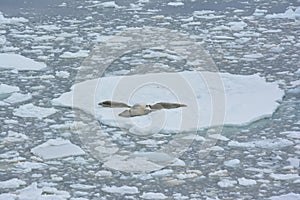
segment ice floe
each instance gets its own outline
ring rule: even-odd
[[[281,100],[284,93],[278,86],[276,82],[268,83],[263,78],[256,74],[247,76],[208,72],[181,72],[179,73],[164,73],[140,75],[107,77],[85,81],[77,84],[72,87],[72,91],[65,93],[58,98],[54,99],[53,103],[57,105],[78,108],[97,117],[103,123],[109,125],[129,129],[133,134],[162,132],[163,133],[172,133],[182,131],[194,131],[206,127],[226,124],[233,125],[243,125],[258,119],[271,115],[279,105],[276,101]],[[187,107],[178,109],[164,110],[157,111],[145,116],[130,118],[124,118],[117,115],[125,109],[121,108],[103,108],[97,105],[97,103],[106,100],[120,101],[132,105],[136,103],[144,103],[151,104],[159,102],[179,102],[188,105]]]
[[[242,178],[238,178],[238,180],[239,184],[245,186],[256,185],[257,183],[255,180],[251,179]]]
[[[231,160],[225,161],[224,164],[225,166],[230,167],[236,167],[240,164],[240,160],[238,159],[233,159]]]
[[[59,56],[62,58],[83,58],[88,56],[89,55],[89,51],[87,50],[80,50],[77,52],[72,53],[74,52],[65,52],[61,55]]]
[[[18,196],[17,200],[18,199],[26,200],[39,199],[66,199],[70,198],[70,194],[68,192],[64,191],[58,190],[55,188],[47,186],[45,186],[41,188],[37,187],[37,183],[35,182],[23,189],[17,191],[16,193]]]
[[[15,69],[20,71],[27,70],[40,70],[45,68],[46,66],[46,64],[41,62],[37,62],[32,59],[28,58],[27,58],[21,55],[9,53],[0,53],[0,70],[1,68],[6,69]]]
[[[165,199],[169,198],[162,193],[146,192],[144,192],[140,197],[143,199],[151,199],[151,200],[155,199],[159,200],[160,199]]]
[[[131,186],[133,187],[129,186],[119,186],[121,187],[113,186],[104,186],[102,189],[102,191],[109,193],[116,193],[124,195],[125,194],[135,194],[139,193],[139,191],[137,187]]]
[[[29,93],[25,94],[19,93],[13,93],[11,96],[3,100],[5,102],[10,104],[14,104],[30,100],[32,97],[33,96]]]
[[[28,22],[28,19],[26,19],[22,17],[11,17],[13,18],[5,17],[2,13],[1,11],[0,14],[0,24],[12,24],[23,23]]]
[[[237,184],[237,181],[234,180],[224,179],[222,180],[217,183],[219,186],[223,188],[232,187]]]
[[[272,173],[271,175],[270,173],[270,177],[274,179],[275,180],[280,180],[284,181],[285,179],[285,181],[290,180],[300,179],[300,176],[297,174],[276,174]]]
[[[287,10],[283,13],[281,13],[267,14],[265,17],[268,19],[272,19],[276,18],[283,19],[300,19],[300,7],[297,7],[295,10],[291,9],[291,8]]]
[[[290,193],[286,194],[285,194],[277,196],[273,196],[268,199],[270,200],[299,200],[300,198],[300,194]]]
[[[96,5],[104,8],[120,8],[120,6],[119,6],[114,2],[116,1],[106,1],[108,2],[104,2]]]
[[[41,119],[49,116],[57,112],[58,111],[54,108],[47,108],[36,106],[31,103],[23,105],[22,105],[17,108],[14,110],[13,114],[20,117],[29,117]]]
[[[13,178],[5,181],[0,181],[0,188],[17,188],[21,186],[21,185],[25,185],[26,183],[26,182],[21,180],[17,178]]]
[[[60,158],[69,156],[84,155],[85,153],[81,148],[76,145],[72,144],[69,140],[66,140],[59,138],[55,139],[51,139],[46,142],[31,149],[31,152],[36,155],[39,156],[44,159],[49,159]]]
[[[166,4],[170,6],[175,6],[175,7],[179,6],[183,6],[184,4],[185,3],[179,1],[177,2],[170,2]]]
[[[259,148],[272,149],[276,149],[285,147],[290,146],[294,144],[293,142],[287,139],[266,139],[264,140],[257,140],[249,142],[244,142],[230,141],[228,144],[228,146],[232,147],[249,148],[255,148],[253,147]]]
[[[0,82],[0,95],[3,95],[15,92],[18,92],[20,90],[19,87],[15,86],[8,85],[6,84],[1,84]]]

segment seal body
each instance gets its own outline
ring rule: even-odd
[[[126,117],[132,117],[146,115],[150,113],[151,111],[150,107],[148,105],[144,104],[137,104],[133,105],[129,110],[126,110],[120,113],[119,116]]]
[[[163,109],[172,109],[181,107],[185,107],[188,106],[184,104],[174,103],[160,102],[152,105],[142,104],[136,104],[132,106],[130,106],[126,104],[121,102],[109,101],[104,101],[97,104],[103,106],[101,107],[120,108],[131,108],[129,109],[124,111],[119,114],[119,116],[124,117],[132,117],[146,115],[150,113],[151,112]]]

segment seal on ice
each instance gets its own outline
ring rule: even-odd
[[[152,105],[142,104],[136,104],[132,106],[130,106],[124,103],[111,101],[103,101],[105,102],[101,102],[97,105],[101,105],[103,107],[120,108],[122,107],[127,108],[131,108],[129,109],[124,111],[119,114],[119,116],[124,117],[133,117],[145,115],[149,114],[151,112],[163,109],[172,109],[181,107],[185,107],[188,105],[176,103],[172,103],[160,102]]]

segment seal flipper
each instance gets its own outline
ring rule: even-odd
[[[161,102],[154,104],[149,107],[154,110],[166,109],[170,109],[182,107],[186,107],[188,106],[184,104],[172,103]]]
[[[129,108],[130,106],[126,104],[121,102],[108,101],[104,101],[97,104],[103,106],[101,107],[105,107],[118,108],[125,107]]]

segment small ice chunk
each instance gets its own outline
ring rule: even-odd
[[[18,142],[23,141],[29,139],[27,138],[29,137],[24,134],[11,131],[9,131],[7,137],[2,139],[7,142]]]
[[[258,59],[263,57],[263,54],[259,53],[255,53],[253,54],[247,54],[243,56],[244,58],[251,59]]]
[[[143,199],[151,199],[151,200],[155,199],[159,200],[161,199],[165,199],[169,198],[162,193],[146,192],[145,192],[141,195],[143,196],[139,196]]]
[[[243,178],[238,178],[238,181],[240,185],[246,186],[255,185],[257,182],[255,180]]]
[[[224,188],[229,187],[233,187],[236,183],[237,185],[237,181],[234,180],[224,179],[222,180],[217,183],[220,187]]]
[[[226,170],[220,170],[213,172],[209,173],[209,176],[227,176],[228,175],[228,171]]]
[[[65,71],[57,71],[55,75],[58,77],[63,78],[69,78],[70,74],[69,72]]]
[[[114,156],[109,159],[109,160],[105,162],[103,166],[106,167],[117,170],[127,171],[128,172],[147,171],[151,171],[163,168],[163,165],[159,165],[155,163],[150,161],[147,159],[143,157],[130,158],[128,159],[121,158],[118,156]]]
[[[151,172],[151,176],[155,176],[153,177],[160,176],[165,176],[173,173],[174,171],[170,169],[164,169],[156,171],[152,173]]]
[[[117,193],[122,195],[127,194],[135,194],[139,193],[139,191],[137,187],[132,187],[128,186],[124,185],[126,186],[119,186],[121,187],[113,186],[104,186],[102,189],[102,191],[109,193]]]
[[[78,184],[71,184],[70,187],[75,189],[82,190],[87,190],[96,188],[96,186],[92,185]]]
[[[300,176],[297,174],[276,174],[272,173],[271,175],[270,173],[270,177],[274,179],[275,180],[291,180],[300,179]]]
[[[20,71],[27,70],[40,70],[46,68],[46,64],[41,62],[37,62],[29,58],[27,58],[21,55],[8,53],[0,53],[0,70],[1,68],[8,69],[15,69]]]
[[[38,188],[36,182],[35,182],[23,189],[16,192],[17,195],[18,193],[18,199],[23,200],[42,199],[55,199],[59,200],[66,199],[70,198],[70,194],[66,191],[56,190],[58,189],[51,187],[47,186],[41,187],[43,188]]]
[[[247,28],[247,23],[246,23],[242,21],[240,22],[229,22],[228,25],[229,25],[231,30],[236,31],[240,31],[244,29],[246,26]]]
[[[47,117],[57,112],[58,111],[54,108],[47,108],[36,106],[31,103],[27,104],[26,104],[19,107],[14,110],[14,115],[21,117],[32,117],[40,119]]]
[[[119,6],[114,2],[116,1],[109,1],[101,3],[98,5],[104,8],[120,8],[120,6]]]
[[[268,199],[270,200],[299,200],[300,198],[300,194],[290,193],[286,194],[285,194],[278,196],[273,196]]]
[[[11,24],[24,23],[28,22],[28,19],[26,19],[22,17],[13,17],[9,18],[4,16],[1,11],[0,14],[0,24]]]
[[[34,162],[30,162],[26,161],[24,162],[19,162],[15,165],[16,167],[17,169],[18,167],[18,171],[20,171],[24,173],[25,172],[30,172],[34,169],[40,169],[38,170],[44,169],[47,165],[42,163]]]
[[[236,167],[240,164],[240,160],[238,159],[231,159],[233,160],[225,161],[224,164],[225,166],[230,167]]]
[[[65,140],[61,138],[56,138],[58,139],[51,139],[44,143],[31,149],[31,152],[36,155],[41,157],[44,159],[49,159],[60,158],[69,156],[84,155],[85,153],[81,148],[73,144],[68,140]]]
[[[277,19],[275,18],[282,19],[291,19],[295,20],[297,17],[299,20],[300,16],[300,7],[298,7],[294,12],[294,10],[290,8],[283,13],[279,13],[269,14],[265,16],[268,19]]]
[[[26,101],[31,99],[32,97],[33,96],[29,93],[25,94],[19,93],[13,93],[12,95],[4,100],[4,102],[11,104],[14,104]]]
[[[112,177],[110,176],[112,176],[112,172],[104,170],[101,170],[99,171],[94,175],[102,178]]]
[[[170,2],[166,5],[178,7],[179,6],[183,6],[184,4],[185,3],[178,1],[180,2]]]
[[[253,147],[268,149],[278,149],[293,145],[294,144],[292,141],[285,139],[267,139],[265,140],[257,140],[249,142],[244,142],[230,141],[228,144],[228,146],[232,147],[249,148],[255,148]]]
[[[80,50],[77,52],[73,52],[75,53],[69,52],[65,52],[61,55],[59,56],[62,58],[83,58],[88,56],[89,55],[89,51],[87,50]]]
[[[15,86],[11,86],[6,84],[0,84],[0,95],[3,94],[7,94],[15,92],[18,92],[19,91],[19,87]],[[1,65],[0,63],[0,67],[1,69]]]
[[[25,185],[26,183],[26,182],[21,180],[17,178],[13,178],[5,181],[0,181],[0,188],[5,188],[3,189],[10,188],[17,188],[21,186],[21,185]]]
[[[209,137],[215,139],[223,141],[228,141],[229,139],[227,137],[223,136],[220,134],[210,134]]]

